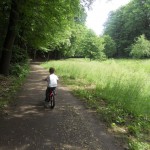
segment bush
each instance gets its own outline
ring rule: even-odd
[[[29,64],[26,62],[25,64],[21,64],[15,63],[17,64],[11,64],[10,67],[10,74],[15,76],[21,78],[25,76],[26,76],[27,72],[28,74],[29,68]]]
[[[13,45],[12,54],[11,64],[16,64],[17,63],[21,64],[22,63],[26,63],[28,58],[28,56],[27,51],[23,49],[16,45],[14,47]]]
[[[130,55],[134,58],[140,58],[149,57],[150,55],[150,42],[147,40],[146,39],[144,35],[140,35],[142,36],[138,37],[137,42],[136,40],[135,44],[132,45],[132,49]]]

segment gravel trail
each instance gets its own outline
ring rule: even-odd
[[[7,113],[4,117],[0,118],[0,150],[123,150],[122,146],[117,141],[114,137],[107,132],[104,124],[99,121],[94,112],[93,112],[86,108],[82,102],[76,98],[70,93],[68,88],[60,84],[59,85],[57,90],[56,101],[56,105],[53,110],[43,108],[43,102],[45,95],[46,83],[41,80],[48,75],[48,71],[39,66],[39,63],[32,63],[30,73],[26,81],[18,93],[16,103],[12,106],[7,109]]]

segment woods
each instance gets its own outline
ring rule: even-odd
[[[0,69],[1,74],[8,75],[9,73],[9,66],[11,59],[11,54],[15,55],[15,53],[12,53],[12,47],[15,45],[22,49],[22,48],[27,50],[29,54],[32,53],[36,54],[35,52],[38,50],[45,52],[54,51],[55,48],[59,52],[61,45],[65,45],[71,34],[71,28],[75,22],[75,18],[79,18],[78,20],[82,21],[83,5],[89,6],[92,1],[86,1],[84,0],[82,6],[79,0],[76,0],[72,2],[68,0],[66,1],[61,0],[56,2],[57,1],[44,1],[40,0],[36,1],[31,0],[27,1],[26,0],[22,1],[14,0],[9,0],[5,1],[0,1],[0,15],[2,19],[1,22],[1,27],[0,34],[2,35],[0,41],[1,41],[0,50],[0,65],[1,71]]]
[[[0,1],[0,11],[1,21],[0,34],[2,35],[0,38],[0,72],[5,75],[9,75],[9,67],[12,60],[14,64],[15,62],[11,58],[16,56],[16,51],[12,52],[13,47],[17,47],[18,51],[20,51],[20,55],[24,56],[24,53],[28,53],[28,56],[34,59],[38,58],[47,60],[52,59],[56,59],[72,57],[86,57],[92,59],[104,60],[107,58],[127,58],[131,57],[138,58],[148,58],[150,52],[148,43],[145,50],[142,49],[136,50],[143,53],[140,55],[135,53],[135,50],[132,50],[133,46],[136,42],[140,36],[144,36],[143,40],[150,40],[150,0],[144,0],[143,1],[137,0],[133,0],[128,4],[118,9],[117,11],[111,12],[105,26],[104,35],[98,36],[90,29],[85,26],[86,17],[86,13],[85,8],[90,6],[93,1],[89,0],[81,0],[83,1],[76,0],[72,2],[60,0],[61,1],[45,1],[39,0],[35,2],[32,0],[26,1],[10,0],[5,1]]]
[[[135,40],[143,34],[147,38],[145,39],[150,40],[150,1],[148,0],[132,0],[132,1],[125,6],[124,6],[120,8],[116,11],[115,12],[111,12],[107,21],[105,24],[105,27],[104,34],[108,34],[115,42],[117,47],[117,51],[115,55],[118,57],[129,57],[132,49],[132,44],[134,44]],[[142,50],[143,49],[139,50],[142,51]]]

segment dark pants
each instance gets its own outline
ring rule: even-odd
[[[47,87],[46,92],[46,96],[45,101],[48,101],[48,98],[50,91],[54,91],[55,94],[55,91],[56,87]]]

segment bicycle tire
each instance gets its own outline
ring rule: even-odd
[[[55,106],[55,97],[56,96],[52,95],[50,97],[50,107],[53,109]]]

